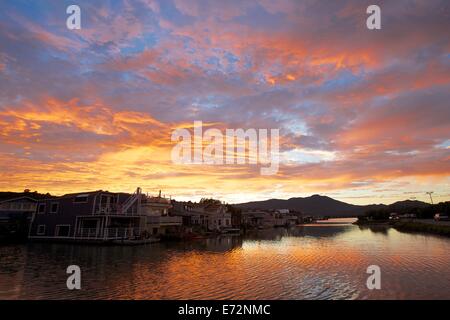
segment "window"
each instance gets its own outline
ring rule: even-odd
[[[75,203],[86,203],[88,200],[88,195],[79,195],[75,197],[74,202]]]
[[[45,235],[46,227],[45,225],[38,225],[37,231],[37,235]]]
[[[58,208],[59,204],[57,203],[53,203],[51,204],[51,208],[50,212],[52,213],[56,213],[58,212]]]
[[[83,220],[82,221],[82,228],[95,229],[97,228],[99,220],[97,219],[85,219]]]
[[[45,213],[46,205],[45,203],[40,203],[38,207],[38,213],[41,214]]]
[[[56,226],[56,230],[55,232],[56,236],[61,237],[69,237],[70,233],[70,225],[58,225]]]

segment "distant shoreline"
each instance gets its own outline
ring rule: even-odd
[[[383,226],[392,227],[399,231],[407,232],[422,233],[440,235],[450,237],[450,225],[442,224],[433,224],[415,219],[413,220],[402,220],[398,221],[384,220],[366,221],[358,220],[353,224],[360,226]]]

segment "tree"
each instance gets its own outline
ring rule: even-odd
[[[220,205],[222,204],[220,200],[215,199],[211,198],[202,198],[199,203],[202,204],[213,204]]]

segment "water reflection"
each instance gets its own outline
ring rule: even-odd
[[[28,298],[33,299],[218,299],[347,299],[450,298],[450,250],[450,239],[433,236],[401,233],[393,229],[369,229],[340,223],[284,229],[259,230],[244,237],[236,236],[227,236],[180,243],[174,242],[132,247],[110,246],[90,246],[59,244],[45,244],[13,245],[0,247],[0,299]],[[369,264],[378,264],[382,270],[382,290],[370,291],[365,288],[366,269]],[[76,264],[82,268],[82,291],[70,291],[66,289],[66,266]]]
[[[384,235],[388,235],[388,232],[390,228],[389,226],[377,225],[360,225],[358,226],[360,230],[368,230],[374,233],[382,234]]]

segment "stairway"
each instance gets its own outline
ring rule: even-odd
[[[139,204],[140,204],[141,197],[142,195],[142,191],[140,187],[138,187],[134,193],[122,204],[121,213],[125,215],[126,215],[128,210],[137,200]],[[137,214],[139,214],[140,209],[140,205],[139,206],[138,204],[138,209]]]

